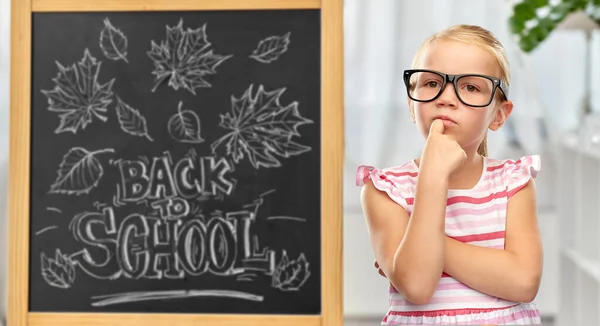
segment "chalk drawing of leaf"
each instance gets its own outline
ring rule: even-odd
[[[178,110],[168,121],[168,131],[172,138],[176,141],[184,143],[201,143],[205,141],[200,134],[201,126],[199,117],[195,112],[188,110],[182,110],[182,102],[180,101],[178,105]]]
[[[121,30],[114,27],[108,18],[105,18],[103,22],[104,26],[100,34],[100,47],[104,55],[109,59],[117,61],[118,60],[123,60],[128,63],[127,57],[128,41],[127,37],[125,35]]]
[[[114,149],[103,149],[91,152],[81,147],[74,147],[65,154],[57,172],[57,177],[54,183],[51,187],[50,193],[60,194],[77,195],[90,193],[91,189],[97,186],[104,172],[101,164],[96,157],[97,154],[108,152],[114,153]]]
[[[47,283],[52,286],[64,289],[70,288],[75,279],[75,271],[74,264],[67,256],[62,254],[58,248],[54,259],[46,257],[44,253],[41,253],[41,272],[42,276]]]
[[[148,133],[146,119],[142,116],[140,112],[124,102],[121,98],[117,96],[117,100],[116,109],[119,123],[122,130],[130,134],[135,136],[146,137],[149,141],[153,141],[153,140]]]
[[[81,129],[85,129],[87,125],[91,123],[94,116],[103,122],[107,121],[106,113],[107,107],[112,101],[112,87],[114,82],[114,78],[104,84],[99,84],[98,79],[101,66],[101,62],[96,60],[90,53],[88,49],[85,49],[83,59],[77,63],[73,64],[69,67],[65,67],[56,61],[59,70],[58,74],[53,80],[56,86],[51,90],[44,90],[40,91],[48,98],[48,111],[59,113],[60,124],[55,130],[56,134],[64,132],[71,132],[75,134]]]
[[[283,53],[287,52],[290,41],[290,31],[282,36],[271,36],[264,39],[259,42],[256,48],[253,52],[249,57],[263,63],[270,63],[278,59]]]
[[[275,155],[285,158],[311,151],[311,147],[302,145],[292,141],[292,136],[301,136],[296,129],[301,125],[313,122],[309,119],[302,117],[298,109],[298,102],[295,101],[286,106],[282,106],[279,102],[280,97],[287,88],[282,88],[272,91],[265,91],[261,84],[256,94],[252,95],[252,84],[240,99],[232,97],[232,110],[221,117],[220,126],[230,131],[210,145],[214,155],[224,150],[224,155],[230,156],[235,163],[239,163],[246,156],[253,167],[258,170],[262,166],[268,168],[281,166],[281,162],[277,159]]]
[[[272,276],[272,286],[283,291],[295,291],[300,289],[307,280],[311,274],[309,270],[309,264],[306,260],[304,254],[300,254],[296,260],[289,260],[286,252],[284,249],[282,257]]]
[[[181,18],[178,25],[174,27],[166,26],[166,40],[161,41],[160,45],[153,40],[151,42],[151,50],[146,53],[154,63],[154,69],[152,73],[155,77],[155,83],[152,89],[153,93],[168,77],[168,85],[175,90],[182,88],[187,90],[195,95],[197,88],[209,87],[213,86],[204,78],[208,75],[213,75],[217,73],[216,68],[234,55],[222,55],[216,54],[210,49],[211,43],[208,41],[206,33],[206,24],[196,29],[187,28],[185,31],[183,27],[183,21]]]
[[[198,156],[198,154],[194,148],[190,148],[186,154],[185,156],[188,157],[193,160],[197,160]]]

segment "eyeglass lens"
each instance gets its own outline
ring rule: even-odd
[[[460,78],[456,82],[457,87],[456,89],[459,97],[465,104],[474,106],[485,105],[489,103],[492,97],[493,83],[490,79],[478,76],[465,76]],[[435,98],[442,90],[442,86],[444,82],[444,78],[440,75],[430,72],[416,72],[411,75],[410,81],[409,94],[413,99],[420,101],[429,101]]]

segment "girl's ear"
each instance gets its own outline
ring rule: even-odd
[[[507,100],[502,102],[494,114],[494,117],[492,121],[489,126],[489,130],[497,131],[505,122],[512,112],[513,106],[513,102],[509,100]]]

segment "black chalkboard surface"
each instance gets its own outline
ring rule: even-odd
[[[319,314],[321,310],[320,93],[320,10],[256,11],[34,13],[32,17],[32,71],[30,273],[30,312],[158,312],[285,314]]]

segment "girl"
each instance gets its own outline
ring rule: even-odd
[[[406,70],[403,75],[412,119],[426,139],[420,158],[390,168],[380,169],[369,166],[359,166],[357,173],[357,185],[362,186],[361,202],[378,268],[390,280],[389,311],[382,320],[382,325],[475,325],[490,324],[509,325],[540,324],[539,312],[533,302],[539,287],[542,270],[542,248],[537,223],[537,204],[533,180],[540,169],[540,156],[524,156],[517,160],[500,160],[487,157],[486,130],[498,130],[510,115],[513,105],[508,96],[509,66],[504,48],[490,32],[478,26],[460,25],[445,30],[428,38],[415,54],[411,70]]]

